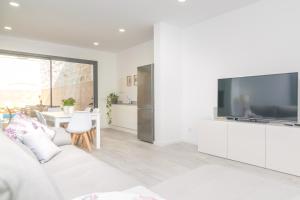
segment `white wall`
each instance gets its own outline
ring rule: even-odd
[[[183,31],[183,51],[184,95],[183,103],[184,105],[184,139],[189,142],[197,143],[197,132],[202,128],[198,126],[199,120],[213,118],[213,109],[217,104],[217,78],[276,73],[293,72],[300,72],[300,41],[299,37],[300,33],[300,11],[300,0],[264,0],[244,8],[211,19],[188,28]]]
[[[117,88],[116,55],[108,52],[98,51],[90,49],[81,48],[51,43],[26,39],[10,37],[0,35],[0,49],[7,50],[25,52],[40,54],[59,56],[65,57],[94,60],[98,62],[98,88],[99,98],[98,103],[102,113],[101,127],[107,126],[105,112],[105,99],[108,93],[115,91]]]
[[[133,101],[137,101],[137,86],[135,86],[127,87],[126,82],[126,77],[128,76],[132,76],[132,81],[133,79],[133,75],[137,75],[137,67],[145,65],[154,63],[154,45],[153,40],[146,42],[125,50],[117,54],[117,61],[118,83],[118,92],[120,95],[120,101],[127,100],[127,96]]]
[[[155,143],[159,145],[163,145],[180,141],[182,137],[182,83],[181,79],[182,75],[181,66],[181,30],[176,27],[163,23],[159,23],[154,26],[154,61],[155,65],[154,69],[155,83],[154,82],[155,93]]]

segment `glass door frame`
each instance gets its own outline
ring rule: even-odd
[[[4,50],[0,49],[0,54],[4,55],[17,56],[23,57],[34,58],[40,59],[49,60],[50,66],[50,105],[52,108],[52,62],[53,60],[60,61],[70,62],[74,63],[89,64],[93,66],[93,89],[94,107],[98,109],[98,63],[97,61],[81,59],[65,57],[47,55],[31,53],[6,50]]]

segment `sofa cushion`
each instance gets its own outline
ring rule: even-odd
[[[28,200],[34,199],[53,200],[58,200],[62,199],[61,195],[59,191],[52,183],[45,171],[41,166],[41,164],[37,162],[31,157],[27,154],[16,144],[0,131],[0,198],[2,200]]]
[[[54,138],[53,139],[53,143],[57,145],[58,146],[70,145],[71,143],[71,138],[70,133],[66,132],[64,128],[58,127],[52,127],[50,128],[56,132],[54,133],[56,133]]]
[[[34,153],[25,145],[20,141],[15,141],[15,142],[24,152],[35,160],[38,161],[38,160]]]
[[[20,138],[20,139],[22,142],[24,144],[33,152],[41,163],[43,163],[47,162],[51,159],[61,151],[61,149],[54,144],[46,135],[38,133],[39,132],[32,131],[32,132],[24,134]]]
[[[123,173],[111,166],[103,162],[98,160],[89,154],[72,145],[61,146],[62,152],[54,157],[51,161],[44,164],[43,165],[47,172],[52,176],[58,187],[62,192],[65,198],[66,199],[70,199],[86,194],[97,192],[104,192],[119,191],[127,189],[141,184],[137,181],[127,175]]]
[[[163,198],[146,188],[141,186],[136,186],[138,187],[131,188],[127,190],[121,191],[112,192],[104,193],[95,193],[84,195],[80,197],[73,199],[74,200],[104,200],[102,199],[109,200],[164,200]]]

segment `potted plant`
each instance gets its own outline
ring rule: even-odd
[[[74,106],[76,102],[74,98],[67,98],[69,99],[64,99],[62,100],[63,104],[63,109],[66,114],[72,114],[74,111]]]
[[[118,100],[119,96],[114,93],[110,93],[107,97],[106,101],[107,101],[106,105],[107,111],[106,115],[107,113],[108,124],[111,124],[112,123],[111,108],[112,104],[117,104],[118,102]]]

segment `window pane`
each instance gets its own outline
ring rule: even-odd
[[[93,103],[93,65],[61,61],[52,61],[52,102],[53,106],[58,106],[62,105],[62,100],[72,97],[76,100],[76,109],[80,110],[84,110],[89,104]]]
[[[0,55],[0,107],[20,108],[36,106],[42,104],[40,103],[49,105],[50,86],[50,82],[49,75],[50,64],[49,60],[38,59],[15,56]],[[42,96],[47,96],[48,98],[42,98]]]

